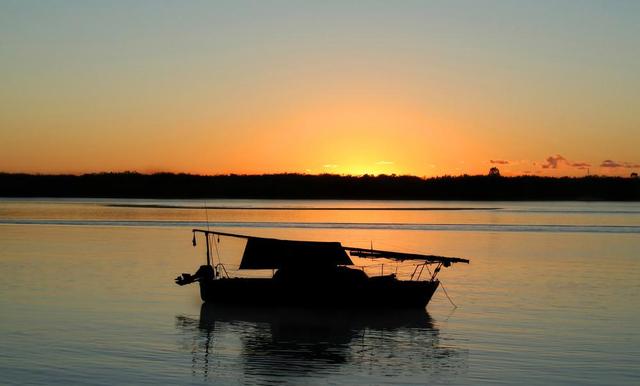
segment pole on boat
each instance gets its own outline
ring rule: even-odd
[[[207,233],[206,235],[205,233],[206,239],[206,249],[207,265],[210,266],[211,266],[210,247],[210,242],[209,237],[211,236]]]

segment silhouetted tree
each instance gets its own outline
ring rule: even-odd
[[[636,172],[632,172],[630,176],[630,178],[638,178],[638,173]]]
[[[500,172],[498,168],[496,167],[491,167],[488,175],[491,177],[498,177],[500,176]]]

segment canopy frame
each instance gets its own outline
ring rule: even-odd
[[[344,246],[340,245],[342,249],[347,252],[352,256],[371,259],[382,258],[399,261],[408,261],[406,260],[420,261],[426,264],[438,264],[447,267],[454,263],[467,263],[471,262],[467,259],[455,257],[449,257],[434,255],[390,251]],[[295,240],[287,240],[271,238],[263,238],[239,234],[200,229],[192,229],[194,236],[194,245],[195,243],[195,234],[200,233],[204,234],[207,241],[207,262],[210,266],[209,245],[209,235],[215,235],[222,236],[245,239],[259,239],[277,241],[282,242],[293,241]]]

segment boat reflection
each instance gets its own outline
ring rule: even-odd
[[[425,310],[397,310],[385,313],[366,311],[284,309],[225,307],[204,303],[202,307],[199,320],[183,316],[176,316],[177,327],[184,335],[183,347],[191,351],[193,375],[216,379],[222,374],[242,374],[243,381],[271,379],[275,381],[298,377],[322,377],[339,375],[350,376],[358,374],[362,376],[403,376],[418,377],[446,373],[450,375],[466,368],[467,351],[455,347],[449,342],[444,346],[440,341],[439,331]]]

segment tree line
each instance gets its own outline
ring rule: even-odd
[[[7,197],[165,198],[218,198],[269,199],[372,199],[427,200],[592,200],[635,201],[640,200],[640,178],[630,178],[594,176],[580,177],[550,177],[528,176],[504,177],[494,175],[486,176],[446,176],[427,178],[412,176],[380,175],[347,176],[330,174],[314,175],[287,173],[283,174],[241,175],[234,174],[206,176],[201,175],[165,173],[145,174],[134,172],[98,173],[78,175],[59,175],[0,173],[0,196]]]

